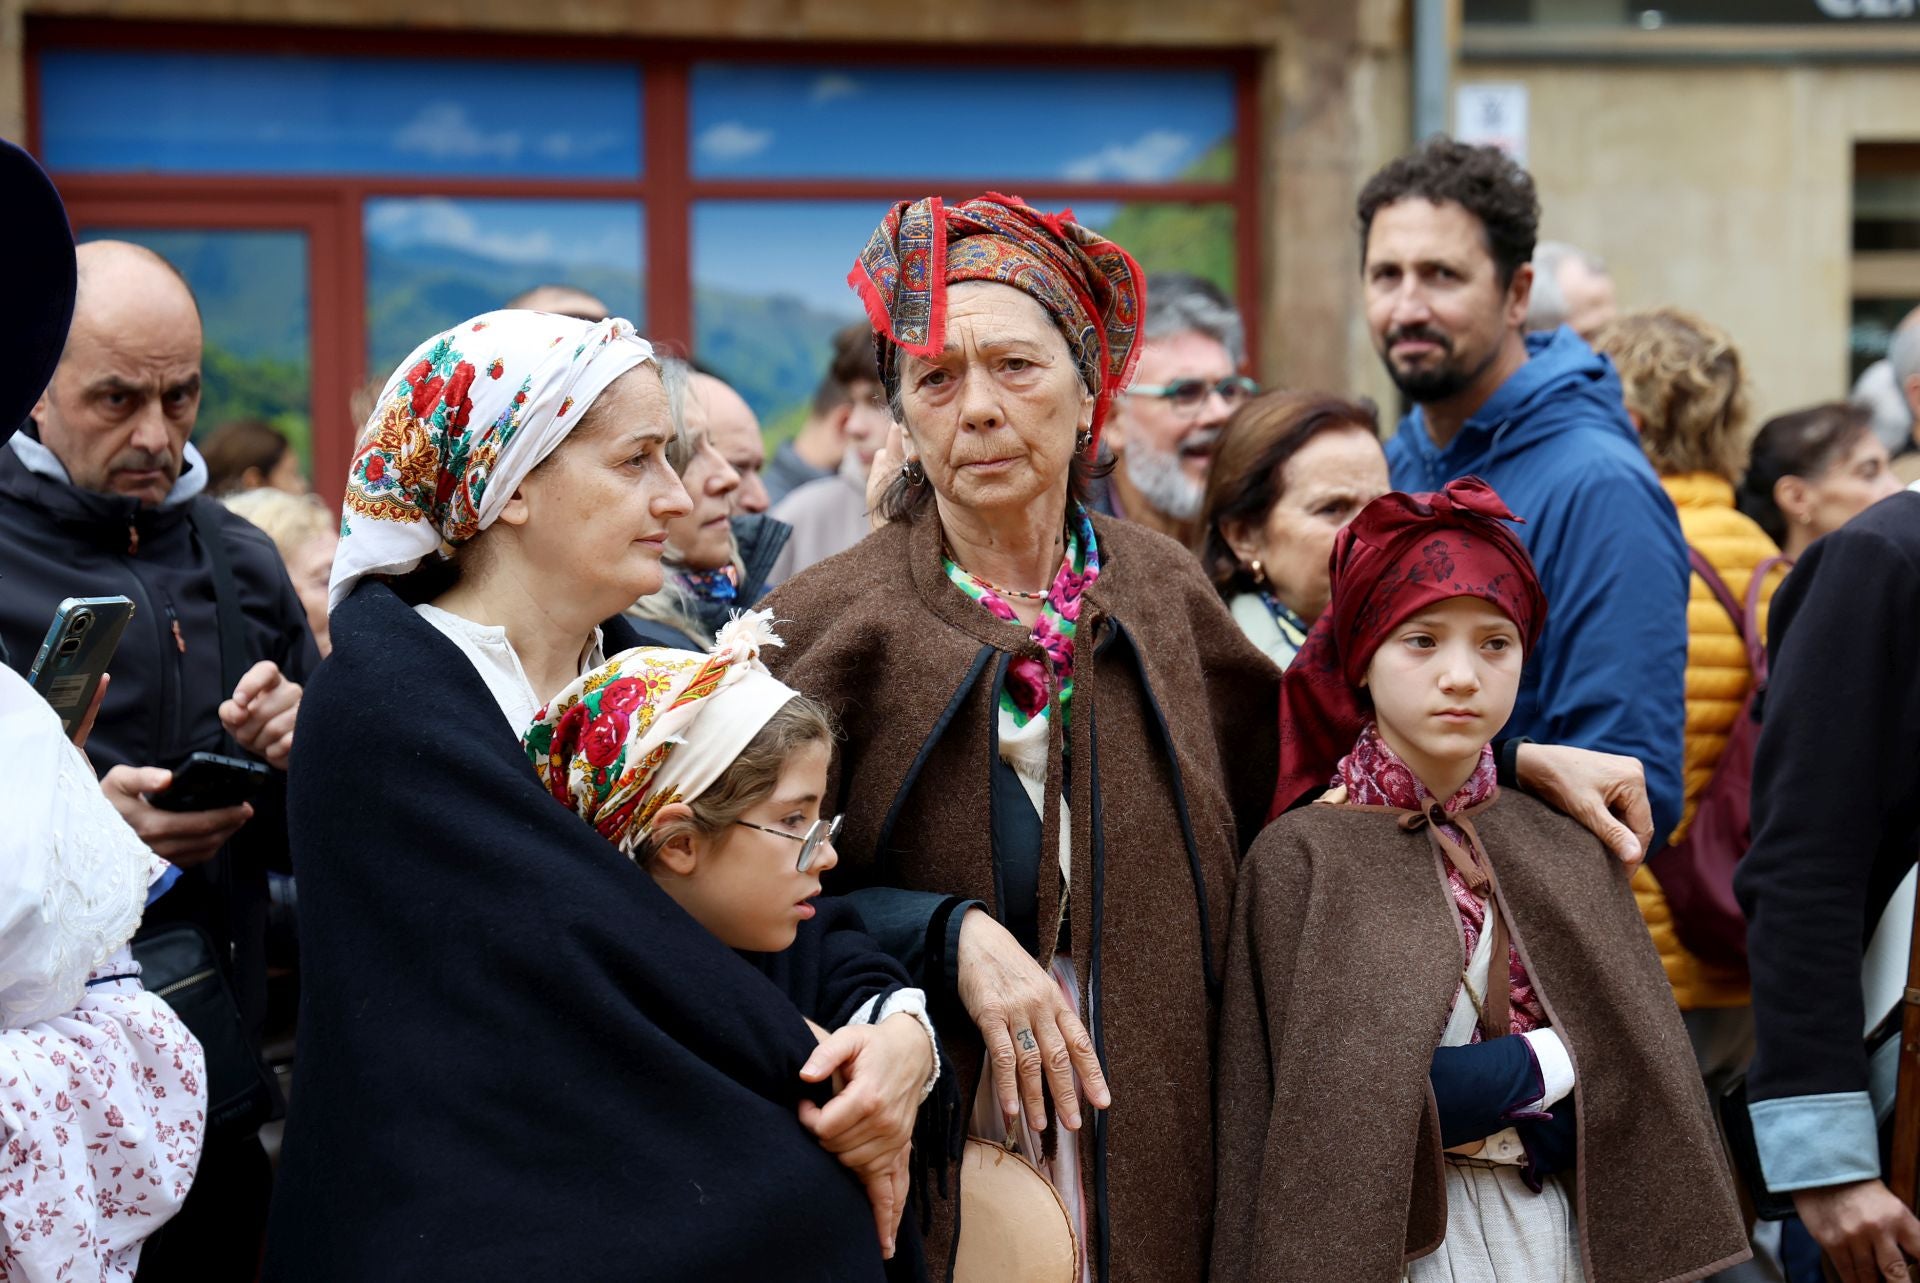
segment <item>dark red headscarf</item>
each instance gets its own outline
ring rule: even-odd
[[[1017,198],[990,192],[949,209],[938,196],[893,206],[856,261],[848,279],[861,298],[878,338],[881,381],[890,397],[897,391],[900,351],[929,360],[944,350],[948,285],[966,281],[998,282],[1028,293],[1051,315],[1096,398],[1087,457],[1094,457],[1112,397],[1129,382],[1141,348],[1139,322],[1145,296],[1145,278],[1136,261],[1115,243],[1073,221],[1072,210],[1045,215]]]
[[[1350,750],[1372,714],[1360,683],[1375,652],[1397,625],[1434,603],[1460,596],[1481,597],[1508,615],[1520,630],[1525,651],[1531,655],[1545,622],[1547,604],[1529,554],[1505,523],[1519,521],[1490,486],[1475,476],[1450,482],[1440,493],[1411,495],[1394,491],[1375,500],[1336,536],[1330,560],[1331,600],[1284,676],[1280,705],[1280,771],[1271,815],[1278,815],[1310,793],[1326,786],[1341,757]]]

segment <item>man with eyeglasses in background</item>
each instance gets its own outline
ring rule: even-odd
[[[1167,534],[1188,547],[1193,546],[1215,445],[1230,414],[1258,391],[1258,384],[1239,373],[1244,357],[1243,321],[1225,296],[1209,281],[1182,274],[1149,275],[1142,326],[1145,342],[1131,386],[1116,400],[1103,438],[1116,463],[1110,475],[1096,487],[1090,507]]]

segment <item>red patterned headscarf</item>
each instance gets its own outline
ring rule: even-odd
[[[1033,297],[1053,318],[1096,399],[1088,457],[1094,453],[1113,396],[1127,385],[1140,352],[1140,316],[1145,297],[1145,275],[1124,249],[1074,221],[1071,210],[1045,215],[1017,198],[988,193],[949,209],[939,197],[895,204],[878,227],[847,278],[863,302],[876,333],[881,381],[890,397],[897,391],[900,351],[930,360],[945,348],[948,286],[970,280],[1011,285]]]
[[[1277,815],[1311,792],[1325,786],[1341,757],[1353,747],[1372,712],[1360,683],[1375,652],[1396,626],[1429,606],[1454,597],[1473,596],[1490,602],[1513,620],[1530,655],[1545,624],[1547,604],[1529,553],[1505,523],[1519,521],[1490,486],[1477,477],[1466,477],[1430,494],[1389,493],[1373,501],[1336,536],[1330,561],[1331,601],[1284,676],[1280,706],[1280,773],[1271,814]]]

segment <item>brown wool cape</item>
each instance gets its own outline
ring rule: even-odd
[[[1398,1283],[1406,1262],[1438,1248],[1448,1221],[1439,1124],[1428,1079],[1429,1066],[1460,984],[1463,942],[1439,855],[1424,831],[1405,832],[1394,815],[1312,804],[1277,819],[1257,840],[1243,868],[1231,928],[1219,1052],[1218,1200],[1212,1256],[1215,1283],[1341,1281],[1345,1283]],[[1581,825],[1524,795],[1506,790],[1474,817],[1517,948],[1575,1065],[1579,1165],[1572,1185],[1587,1283],[1680,1283],[1709,1275],[1748,1256],[1744,1226],[1690,1047],[1655,950],[1635,907],[1627,871]]]
[[[1206,1277],[1213,1180],[1211,1049],[1226,930],[1242,837],[1258,832],[1276,775],[1278,670],[1245,639],[1188,551],[1160,534],[1094,515],[1102,571],[1081,601],[1071,713],[1071,948],[1084,994],[1082,1015],[1100,1050],[1115,1102],[1105,1114],[1086,1109],[1081,1137],[1095,1278],[1194,1283]],[[847,814],[831,890],[889,886],[979,898],[997,913],[991,804],[999,677],[1011,655],[1042,653],[1023,628],[992,616],[948,581],[932,505],[794,578],[767,599],[786,645],[767,656],[777,676],[833,709],[845,733],[828,793]],[[984,1050],[965,1014],[949,1012],[940,1029],[961,1077],[961,1101],[972,1101]],[[935,1203],[927,1254],[934,1278],[949,1277],[958,1189],[955,1171]],[[1045,966],[1060,908],[1058,876],[1041,876],[1038,903]],[[1064,745],[1059,717],[1052,718],[1048,796],[1060,796]],[[1043,871],[1059,846],[1057,806],[1043,816]]]

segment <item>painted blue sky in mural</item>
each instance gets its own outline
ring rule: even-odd
[[[609,64],[439,60],[400,58],[49,49],[39,59],[43,155],[54,170],[226,174],[476,175],[539,178],[633,178],[640,170],[640,74],[635,67]]]
[[[913,177],[1146,182],[1176,179],[1207,150],[1234,132],[1233,78],[1224,70],[1167,71],[965,67],[834,68],[715,63],[697,65],[692,76],[692,168],[697,177]]]
[[[851,320],[862,317],[861,305],[846,280],[852,265],[887,209],[885,201],[706,201],[693,207],[693,277],[699,284],[740,293],[794,297],[810,307]],[[1117,205],[1083,201],[1073,211],[1091,226],[1098,227],[1112,217]],[[742,253],[742,247],[778,246],[778,254]],[[1040,202],[1043,208],[1054,209],[1057,202]]]

